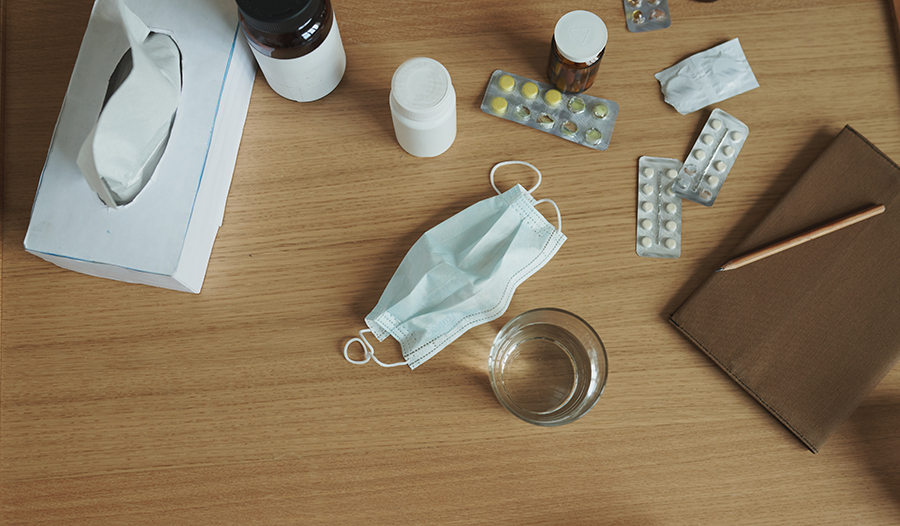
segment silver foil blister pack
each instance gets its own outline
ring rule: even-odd
[[[673,259],[681,256],[682,206],[682,199],[676,195],[672,188],[674,182],[682,165],[680,161],[676,159],[643,156],[639,159],[637,183],[637,206],[636,253],[643,257],[666,258]]]
[[[637,33],[651,31],[668,28],[671,24],[671,18],[668,4],[668,0],[622,0],[626,18],[626,24],[629,31]]]
[[[749,134],[749,128],[741,121],[719,109],[714,109],[694,144],[677,177],[673,186],[675,193],[681,197],[708,207],[713,205]]]
[[[671,105],[681,114],[685,115],[759,87],[758,83],[738,39],[736,38],[704,51],[697,53],[654,75],[658,81],[666,102]]]
[[[483,112],[542,131],[581,145],[601,151],[608,149],[619,110],[617,102],[588,95],[561,92],[552,86],[500,70],[495,70],[490,79],[481,106]]]

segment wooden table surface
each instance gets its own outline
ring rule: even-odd
[[[449,523],[662,525],[681,524],[899,524],[900,515],[900,370],[891,371],[817,455],[812,453],[666,321],[668,316],[711,273],[847,123],[900,162],[900,67],[887,0],[724,0],[716,3],[670,0],[674,25],[663,31],[633,35],[626,30],[621,2],[334,1],[349,67],[338,89],[320,102],[300,104],[279,98],[258,74],[226,209],[201,294],[195,295],[105,280],[65,271],[24,252],[23,241],[39,176],[92,4],[91,0],[6,0],[3,15],[3,164],[0,524],[440,524]],[[560,207],[568,240],[553,260],[520,287],[503,317],[471,330],[415,371],[350,365],[340,353],[344,342],[356,334],[409,247],[423,232],[470,204],[493,195],[487,176],[494,163],[510,159],[529,160],[545,173],[536,197],[553,199]],[[635,255],[636,164],[641,155],[684,158],[710,110],[682,116],[664,102],[654,74],[688,56],[738,36],[761,87],[716,105],[747,123],[752,134],[714,207],[684,206],[682,256],[675,260],[645,259]],[[610,372],[605,394],[589,415],[568,426],[546,429],[521,422],[502,408],[491,391],[486,368],[490,342],[505,322],[524,310],[551,306],[573,311],[591,323],[607,345]],[[617,101],[621,109],[609,151],[594,151],[482,113],[478,107],[490,73],[499,68],[542,81],[553,28],[560,15],[588,8],[606,20],[611,35],[598,80],[587,93]],[[458,97],[458,136],[449,151],[431,160],[411,157],[395,143],[388,103],[391,75],[400,63],[414,56],[431,56],[449,69]],[[386,362],[400,358],[399,346],[391,338],[375,347]],[[510,168],[504,181],[529,174]]]

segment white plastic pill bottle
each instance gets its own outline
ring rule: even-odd
[[[408,60],[398,67],[392,78],[390,97],[390,105],[394,130],[400,146],[410,154],[419,157],[434,157],[446,151],[452,145],[457,131],[456,96],[449,73],[445,67],[434,59],[423,57],[417,57]]]
[[[346,58],[336,19],[329,0],[236,0],[241,21],[241,26],[253,53],[268,83],[276,93],[288,99],[300,102],[314,101],[327,95],[337,87],[345,72]]]

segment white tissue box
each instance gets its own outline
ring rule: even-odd
[[[97,0],[81,45],[40,180],[25,241],[25,250],[61,267],[94,276],[191,292],[199,294],[217,231],[221,224],[257,66],[238,26],[237,10],[233,0],[206,0],[198,3],[179,0],[125,0],[125,4],[153,31],[170,35],[178,45],[182,59],[182,90],[169,141],[149,182],[129,204],[115,208],[108,207],[90,187],[76,164],[78,151],[100,114],[108,83],[118,61],[98,58],[110,53],[97,51],[104,45],[104,23],[94,16],[102,0]]]

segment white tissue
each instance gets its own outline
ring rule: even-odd
[[[153,32],[120,0],[98,0],[97,15],[106,17],[117,30],[110,37],[109,49],[130,49],[132,67],[129,73],[126,60],[124,66],[117,69],[110,82],[113,91],[78,153],[77,163],[89,185],[109,207],[116,207],[131,202],[148,182],[165,149],[178,105],[181,88],[181,63],[179,50],[173,39],[167,35]],[[117,75],[128,74],[118,87]],[[114,54],[110,59],[119,60]]]
[[[740,45],[739,40],[736,38],[720,45],[694,55],[654,75],[660,83],[666,102],[673,106],[683,116],[707,106],[759,87],[758,83]]]

